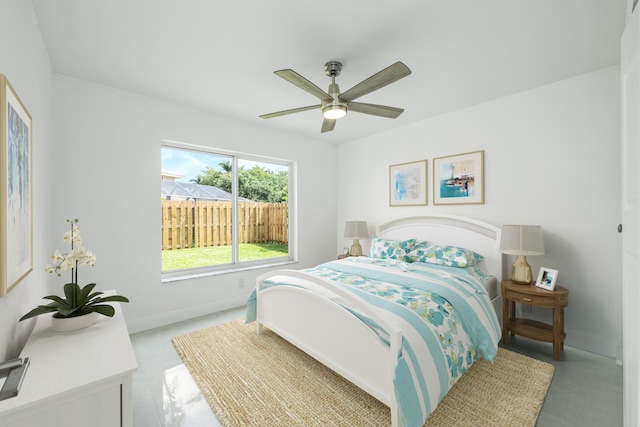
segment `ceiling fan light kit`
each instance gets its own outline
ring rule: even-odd
[[[339,87],[335,82],[335,78],[341,74],[342,64],[337,61],[330,61],[325,64],[324,71],[332,80],[327,93],[314,84],[291,69],[277,70],[275,74],[313,95],[321,100],[321,104],[302,107],[261,115],[260,117],[266,119],[314,109],[321,109],[323,117],[321,132],[332,131],[335,127],[336,120],[345,117],[349,110],[366,114],[396,119],[404,110],[400,108],[374,104],[352,102],[353,100],[390,84],[410,74],[410,69],[400,61],[390,66],[366,79],[344,93],[340,93]]]
[[[333,103],[322,108],[322,114],[325,119],[336,120],[345,117],[347,114],[347,110],[346,106],[338,104],[334,105]]]

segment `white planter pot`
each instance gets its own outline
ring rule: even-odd
[[[99,319],[100,314],[93,312],[86,315],[76,317],[68,318],[57,318],[52,316],[51,321],[52,329],[53,331],[62,332],[73,331],[85,328],[92,325],[96,323]]]

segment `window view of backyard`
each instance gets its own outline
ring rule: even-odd
[[[277,258],[289,258],[289,217],[288,213],[289,193],[289,165],[226,154],[220,154],[165,145],[162,149],[162,175],[161,188],[162,210],[162,273],[174,271],[248,263],[254,264],[267,263]]]

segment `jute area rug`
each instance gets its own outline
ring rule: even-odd
[[[389,426],[391,422],[388,407],[358,388],[269,330],[260,335],[255,334],[255,323],[244,325],[244,318],[176,337],[172,342],[223,427],[266,426],[319,426]],[[494,365],[480,359],[452,388],[425,423],[426,427],[479,426],[534,426],[554,372],[553,365],[500,348]]]

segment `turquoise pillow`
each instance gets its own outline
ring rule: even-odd
[[[394,259],[407,262],[410,262],[409,253],[415,248],[416,239],[411,239],[399,241],[400,240],[391,240],[380,238],[374,235],[371,242],[370,255],[371,258],[386,259],[384,258]]]
[[[410,262],[423,262],[437,265],[441,265],[453,267],[464,267],[473,266],[485,258],[483,256],[472,251],[464,248],[453,246],[448,246],[430,245],[430,246],[419,248],[412,251],[408,255]]]

